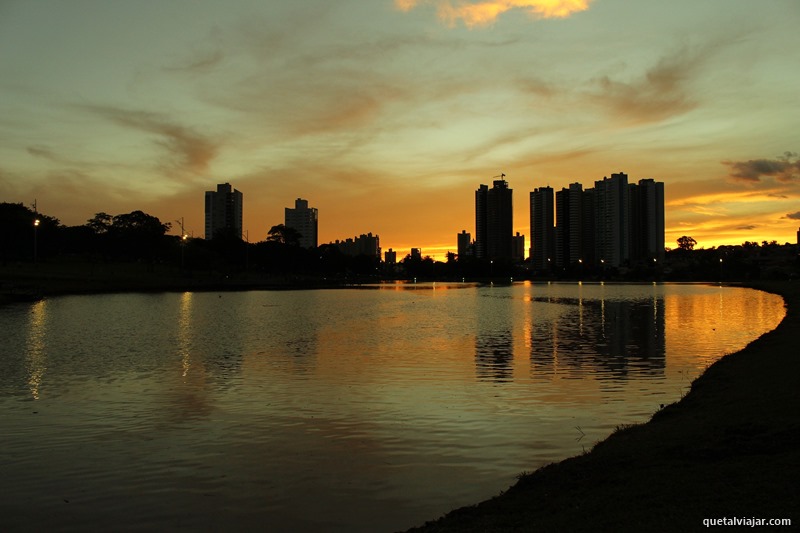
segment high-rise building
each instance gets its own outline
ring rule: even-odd
[[[555,262],[557,267],[568,267],[584,259],[583,242],[583,189],[581,183],[571,183],[568,188],[563,188],[555,194],[556,210],[555,243]]]
[[[472,249],[471,234],[465,231],[467,230],[462,230],[462,232],[457,235],[457,250],[458,258],[462,259],[472,255]]]
[[[512,238],[512,254],[511,259],[516,263],[520,263],[524,261],[525,257],[525,236],[520,234],[521,233],[517,232]]]
[[[395,251],[391,248],[388,249],[388,250],[384,252],[384,262],[387,264],[396,264],[397,260],[396,259],[396,251]]]
[[[512,256],[513,212],[512,190],[508,186],[508,181],[502,180],[493,180],[493,185],[491,189],[482,184],[476,192],[476,230],[475,251],[477,258],[496,260],[510,260]]]
[[[662,261],[664,257],[665,246],[664,237],[664,182],[656,182],[652,179],[641,179],[637,184],[629,184],[630,228],[630,262],[639,262]]]
[[[494,180],[492,188],[488,191],[487,200],[487,254],[489,259],[511,260],[512,255],[513,215],[513,203],[512,198],[513,190],[509,188],[507,180]]]
[[[534,269],[545,270],[550,268],[554,259],[555,249],[554,218],[554,193],[552,188],[548,186],[534,189],[530,194],[530,211],[531,245],[530,255]]]
[[[616,173],[595,182],[595,201],[594,205],[595,245],[596,259],[601,260],[606,266],[619,267],[627,263],[630,257],[630,239],[628,185],[628,176],[623,173]]]
[[[596,254],[595,215],[595,192],[592,187],[583,191],[581,198],[581,232],[582,252],[584,263],[591,265],[599,265],[604,266],[599,260]]]
[[[488,185],[481,184],[475,193],[475,229],[476,236],[474,244],[474,252],[476,257],[480,259],[487,259],[487,253],[486,243],[487,239],[487,223]]]
[[[240,239],[243,232],[243,196],[241,192],[232,188],[229,183],[217,184],[217,191],[205,191],[205,239],[212,239],[219,231],[225,231]]]
[[[295,199],[295,208],[285,208],[285,226],[296,230],[300,236],[299,241],[300,246],[304,248],[316,248],[318,244],[318,210],[315,208],[309,208],[307,200],[299,198]]]

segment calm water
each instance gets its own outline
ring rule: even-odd
[[[746,289],[693,285],[600,285],[556,284],[479,287],[436,284],[362,290],[73,296],[0,309],[0,530],[132,530],[393,531],[417,525],[451,509],[491,497],[510,486],[518,473],[587,450],[621,424],[644,421],[662,404],[676,401],[709,363],[775,327],[785,313],[780,297]]]

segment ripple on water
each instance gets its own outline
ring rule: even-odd
[[[57,298],[29,306],[0,307],[5,342],[0,343],[0,419],[2,423],[2,516],[11,529],[138,529],[291,528],[309,531],[364,531],[402,529],[505,490],[518,473],[584,451],[622,424],[646,420],[661,404],[677,400],[696,376],[717,357],[739,348],[780,321],[784,310],[779,298],[751,290],[696,286],[621,286],[554,284],[412,290],[260,292],[216,294],[108,295]]]

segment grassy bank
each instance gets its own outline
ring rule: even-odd
[[[561,531],[690,531],[704,529],[703,519],[728,517],[791,518],[793,524],[800,524],[800,498],[797,494],[800,464],[800,283],[760,283],[752,287],[780,294],[787,304],[787,315],[778,327],[742,349],[717,361],[693,383],[690,391],[683,399],[656,412],[648,423],[620,429],[583,455],[552,464],[523,477],[506,492],[490,500],[451,512],[442,518],[410,531],[425,532]]]

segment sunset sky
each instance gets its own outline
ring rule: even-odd
[[[514,229],[529,237],[528,193],[545,184],[558,189],[576,181],[588,186],[614,172],[626,172],[632,182],[646,177],[665,182],[667,247],[682,235],[693,236],[701,247],[765,240],[795,242],[800,220],[800,3],[796,0],[675,0],[367,0],[229,1],[0,0],[0,201],[30,203],[67,225],[81,225],[98,212],[118,214],[140,209],[169,223],[184,217],[187,231],[203,237],[203,193],[226,181],[244,193],[244,226],[251,242],[261,241],[299,196],[318,209],[320,243],[371,232],[402,258],[412,246],[437,257],[456,248],[456,234],[465,229],[474,235],[474,190],[503,172],[514,191]]]

